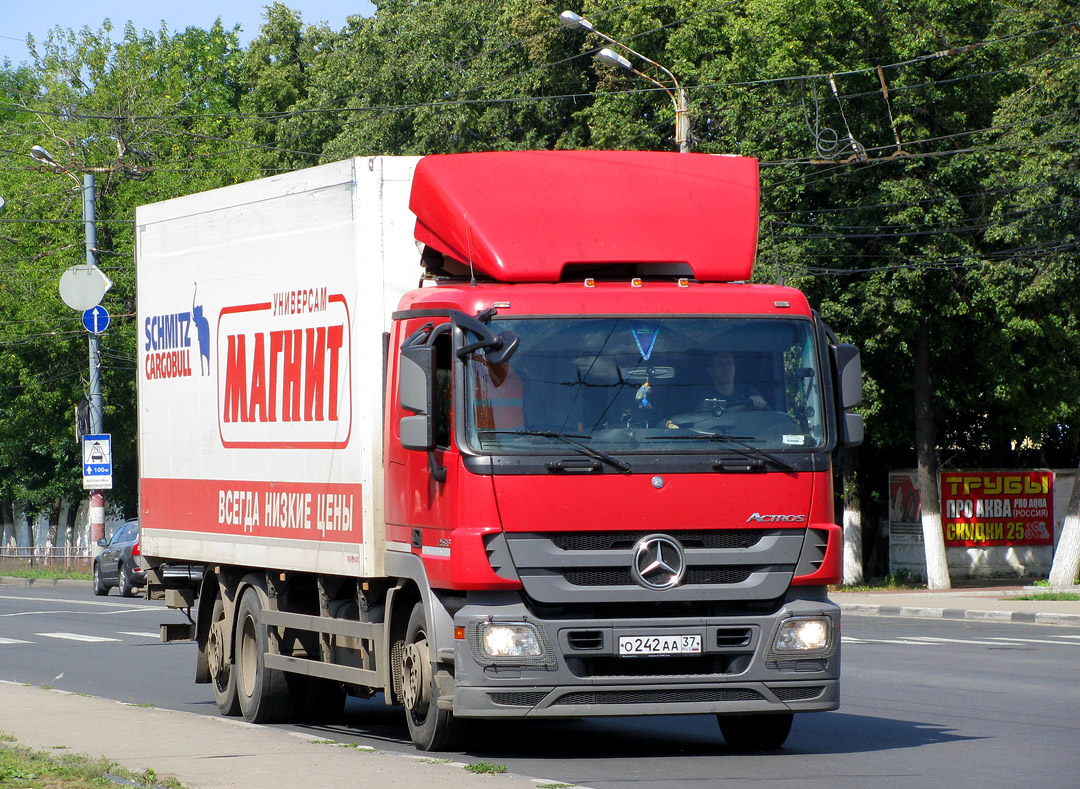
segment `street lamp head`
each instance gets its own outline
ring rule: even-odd
[[[36,161],[43,164],[54,166],[57,164],[49,152],[39,145],[33,145],[30,150],[30,156]]]
[[[596,55],[596,59],[608,65],[629,71],[633,71],[632,65],[630,61],[610,48],[602,48]]]
[[[565,10],[559,15],[560,24],[564,27],[571,30],[583,29],[590,32],[594,31],[594,26],[590,21],[569,10]]]

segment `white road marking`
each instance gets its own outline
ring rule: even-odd
[[[9,595],[0,594],[0,600],[12,600],[70,604],[89,606],[118,608],[116,607],[131,608],[133,603],[107,600],[85,599],[49,598]],[[145,605],[131,610],[146,610]]]
[[[1050,640],[1046,639],[1013,638],[1011,637],[992,637],[994,641],[1027,643],[1034,644],[1049,644],[1054,645],[1077,646],[1068,642]]]
[[[844,636],[841,643],[868,644],[911,645],[926,646],[939,646],[941,645],[927,642],[910,640],[904,638],[890,639],[862,639]]]
[[[160,638],[160,633],[125,631],[120,631],[119,635],[126,635],[136,637],[155,639],[155,640]]]
[[[113,638],[93,636],[81,634],[58,632],[53,633],[36,633],[37,636],[70,640],[93,643],[119,642],[122,640]]]
[[[995,646],[1001,646],[1000,642],[990,641],[985,641],[973,639],[962,639],[946,638],[923,636],[911,636],[910,639],[914,641],[933,643],[950,643]]]
[[[0,645],[32,644],[35,642],[16,639],[0,637]]]

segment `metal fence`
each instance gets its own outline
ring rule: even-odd
[[[0,548],[0,572],[28,568],[63,569],[75,572],[90,572],[92,564],[93,552],[91,547],[69,547],[35,546],[26,547],[4,546]]]

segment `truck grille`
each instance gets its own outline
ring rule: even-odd
[[[825,691],[825,686],[817,685],[813,686],[792,687],[778,686],[769,686],[769,688],[776,696],[779,700],[787,702],[811,700],[821,695]]]
[[[563,575],[567,582],[576,586],[627,586],[636,584],[629,570],[616,569],[567,570]],[[741,583],[752,575],[752,568],[722,567],[701,567],[688,570],[684,584],[732,584]]]
[[[512,706],[531,707],[535,706],[539,703],[547,696],[549,691],[524,691],[520,692],[500,692],[490,693],[489,697],[493,703],[503,706]]]
[[[582,691],[569,693],[559,698],[552,706],[596,705],[605,704],[632,705],[641,704],[662,705],[673,704],[753,701],[762,699],[762,695],[753,689],[741,688],[705,688],[701,689],[620,690],[604,691]]]
[[[757,544],[767,532],[762,529],[736,529],[730,530],[693,531],[686,530],[665,532],[670,536],[678,540],[686,548],[735,549],[742,548],[749,548]],[[644,533],[631,531],[615,531],[611,532],[563,533],[551,535],[551,541],[556,547],[568,551],[617,550],[630,550]]]
[[[648,603],[670,603],[708,600],[742,602],[775,600],[785,593],[800,559],[806,528],[757,528],[753,529],[672,530],[663,532],[620,530],[606,532],[550,533],[500,533],[498,543],[489,544],[489,553],[498,548],[503,556],[507,554],[527,594],[536,602],[556,604]],[[681,582],[671,589],[653,589],[637,583],[632,573],[635,545],[643,537],[657,532],[681,544],[686,572]]]
[[[725,677],[745,671],[749,660],[748,655],[705,655],[689,657],[683,656],[630,659],[612,656],[578,657],[567,661],[568,667],[575,676],[596,679],[634,678],[661,678],[668,679],[684,677]]]

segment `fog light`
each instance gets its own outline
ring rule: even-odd
[[[541,639],[535,626],[528,623],[500,623],[486,622],[480,625],[480,642],[484,651],[488,656],[497,658],[506,657],[538,657],[542,655]]]
[[[828,651],[831,645],[832,621],[827,617],[796,617],[785,620],[780,626],[774,644],[774,652],[781,654],[802,654]]]

